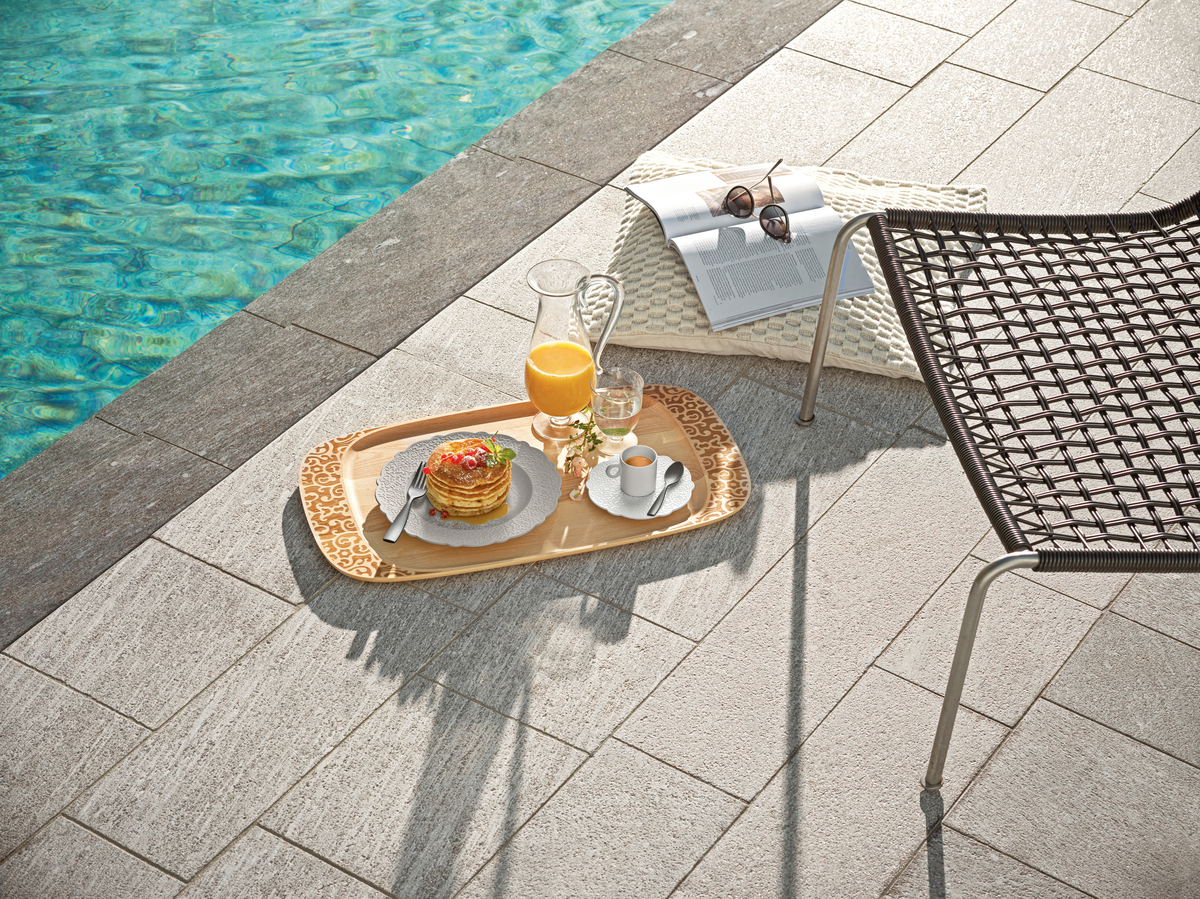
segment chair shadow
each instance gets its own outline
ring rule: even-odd
[[[784,769],[784,805],[781,831],[782,851],[779,875],[779,894],[782,899],[796,899],[805,893],[801,872],[805,863],[801,850],[805,812],[803,767],[796,756],[806,739],[804,732],[804,698],[807,663],[804,653],[806,635],[807,577],[809,564],[808,515],[811,477],[835,471],[842,466],[831,465],[814,468],[807,478],[797,480],[795,497],[796,535],[803,534],[792,551],[792,600],[790,612],[791,657],[789,661],[787,737],[792,754]],[[940,796],[921,791],[921,806],[924,811],[929,832],[929,875],[931,888],[930,899],[945,899],[945,882],[940,825],[942,806]],[[820,427],[822,416],[829,417],[830,413],[818,409],[816,427]],[[829,812],[820,808],[808,810],[810,814]]]
[[[790,620],[790,657],[787,696],[787,747],[796,752],[803,741],[804,651],[808,560],[807,537],[801,539],[793,550],[792,597]],[[794,757],[786,766],[784,772],[784,817],[782,827],[783,852],[780,874],[780,894],[783,899],[796,899],[801,893],[799,878],[804,803],[803,798],[804,782],[801,765]],[[798,481],[796,495],[796,534],[808,534],[808,483],[806,479],[802,490]]]
[[[926,845],[927,859],[927,870],[929,889],[929,899],[946,899],[946,876],[943,843],[943,833],[941,822],[944,816],[944,805],[941,795],[921,789],[920,804],[925,817],[928,837]]]

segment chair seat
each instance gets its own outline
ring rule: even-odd
[[[1200,194],[1156,212],[1105,216],[1021,216],[890,209],[867,220],[897,310],[940,418],[981,503],[1007,551],[1037,551],[1041,570],[1112,571],[1200,571],[1200,199]]]

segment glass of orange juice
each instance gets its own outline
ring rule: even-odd
[[[591,381],[596,369],[596,361],[620,311],[624,295],[619,282],[607,275],[591,274],[581,263],[553,258],[535,265],[527,274],[527,282],[538,295],[539,305],[525,366],[525,384],[530,400],[539,411],[533,420],[532,430],[543,439],[564,440],[571,438],[570,418],[585,409],[591,400]],[[614,303],[594,356],[580,305],[580,300],[592,279],[608,280],[614,288]]]

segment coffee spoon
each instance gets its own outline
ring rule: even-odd
[[[663,502],[668,489],[678,483],[682,478],[684,470],[684,464],[680,461],[674,461],[666,470],[664,478],[664,486],[647,513],[647,517],[653,517],[658,514]]]

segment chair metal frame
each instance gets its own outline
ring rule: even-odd
[[[1006,553],[982,569],[971,587],[923,786],[938,791],[987,590],[1002,573],[1017,569],[1072,572],[1200,572],[1200,192],[1178,204],[1150,212],[1108,215],[1002,215],[894,208],[855,216],[838,233],[825,288],[798,424],[808,427],[815,419],[816,398],[847,248],[855,233],[867,226],[903,327],[944,429]]]

